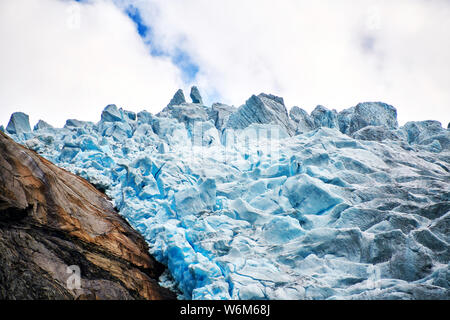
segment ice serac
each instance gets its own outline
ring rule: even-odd
[[[185,124],[191,126],[196,122],[202,122],[208,120],[208,111],[205,107],[198,104],[185,103],[181,105],[166,106],[161,112],[156,115],[163,118],[167,117],[176,119],[180,122]]]
[[[193,125],[197,122],[207,121],[209,117],[209,112],[210,108],[207,107],[198,102],[186,103],[182,90],[180,88],[174,96],[170,103],[160,112],[155,116],[162,118],[172,118],[177,120],[181,123],[185,124],[190,131]],[[201,98],[197,88],[197,90],[193,89],[194,94],[197,98],[193,97],[193,101],[200,101]],[[197,91],[198,95],[195,94]]]
[[[352,108],[345,109],[338,113],[337,117],[338,119],[339,130],[343,133],[345,133],[349,134],[351,120],[355,110],[355,107],[350,107]]]
[[[439,148],[446,150],[450,150],[450,132],[442,127],[441,122],[430,120],[425,121],[407,122],[402,128],[407,135],[407,139],[409,144],[424,145],[430,145],[434,144],[439,146]]]
[[[384,126],[367,126],[355,132],[351,135],[354,138],[359,140],[376,141],[394,140],[399,141],[405,139],[406,134],[405,136],[404,132],[396,130],[390,130]]]
[[[315,127],[321,127],[334,128],[338,127],[337,114],[338,113],[334,110],[330,110],[324,107],[325,106],[318,105],[311,113],[311,117],[315,125]]]
[[[233,106],[229,106],[225,104],[219,103],[214,103],[209,111],[209,118],[212,119],[217,129],[221,131],[225,128],[226,124],[227,123],[230,116],[232,114],[238,110]]]
[[[150,112],[144,110],[137,113],[136,118],[137,121],[140,125],[145,124],[150,125],[152,124],[153,116]]]
[[[247,100],[245,104],[238,108],[236,112],[230,115],[226,127],[234,129],[243,129],[254,123],[257,124],[277,124],[286,131],[289,135],[294,135],[294,130],[291,125],[287,110],[284,104],[283,98],[268,94],[261,93],[257,96],[253,95]]]
[[[288,117],[282,98],[261,94],[252,97],[239,109],[221,104],[210,107],[194,103],[169,106],[156,115],[141,110],[133,121],[128,115],[121,121],[39,130],[25,135],[10,135],[16,140],[66,169],[85,178],[108,195],[120,213],[145,237],[152,255],[167,266],[182,297],[196,299],[449,299],[450,259],[450,150],[446,147],[450,131],[431,121],[410,123],[398,129],[395,108],[381,103],[364,103],[337,113],[320,106],[309,115],[299,108],[292,108]]]
[[[156,279],[164,272],[164,267],[148,254],[148,248],[144,240],[123,218],[119,216],[106,196],[97,190],[85,180],[57,167],[35,153],[19,145],[0,132],[0,299],[7,299],[155,299],[166,299],[175,298],[174,294],[158,285]],[[78,282],[76,274],[80,276]]]
[[[397,111],[393,106],[380,102],[363,102],[365,103],[360,103],[355,107],[342,111],[338,116],[339,127],[342,133],[351,134],[367,126],[384,126],[390,129],[395,129],[398,127],[397,118]]]
[[[180,90],[177,90],[173,97],[170,101],[168,105],[166,106],[182,105],[180,104],[186,103],[185,97],[182,89],[178,89]]]
[[[123,114],[129,119],[127,120],[135,121],[137,118],[137,114],[135,112],[126,110],[123,110]]]
[[[52,126],[46,122],[42,120],[39,120],[36,124],[33,129],[34,131],[39,130],[50,128],[53,128],[53,126]]]
[[[108,122],[112,122],[123,121],[124,119],[123,113],[118,109],[116,105],[112,104],[107,106],[106,106],[101,115],[101,121]]]
[[[313,214],[313,215],[322,214],[327,210],[329,210],[341,202],[342,200],[332,194],[327,185],[323,183],[320,179],[313,178],[305,174],[301,174],[294,177],[288,178],[284,184],[282,190],[288,199],[293,208],[297,210],[300,215]]]
[[[294,122],[293,126],[295,129],[296,134],[299,134],[307,132],[311,130],[315,129],[316,125],[312,117],[304,110],[296,106],[295,106],[290,109],[289,115],[290,119]]]
[[[64,127],[67,128],[73,127],[74,128],[82,128],[88,126],[92,126],[94,125],[93,122],[87,121],[83,121],[75,119],[68,119],[66,122]]]
[[[11,134],[19,134],[31,132],[31,130],[29,120],[29,116],[26,114],[22,112],[16,112],[12,114],[8,124],[6,128],[6,131]]]
[[[199,104],[203,104],[203,101],[199,90],[196,86],[192,86],[191,88],[190,97],[192,99],[192,103]]]

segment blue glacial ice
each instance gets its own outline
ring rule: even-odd
[[[398,128],[395,108],[383,103],[363,103],[338,113],[319,105],[310,115],[296,106],[288,114],[282,98],[266,94],[255,95],[239,108],[217,103],[210,107],[204,105],[197,87],[191,92],[192,103],[187,103],[180,89],[169,104],[156,116],[144,110],[136,114],[111,104],[102,111],[100,122],[94,123],[70,119],[63,128],[54,128],[41,122],[31,132],[27,115],[14,113],[6,130],[14,139],[62,167],[85,178],[109,196],[118,210],[145,238],[153,255],[167,266],[183,298],[199,299],[450,299],[450,231],[450,132],[437,121],[412,122]]]
[[[191,89],[190,96],[192,100],[193,103],[203,104],[203,102],[199,89],[195,86],[194,85]]]
[[[16,112],[11,115],[11,116],[10,120],[6,128],[6,132],[10,134],[21,134],[26,133],[31,131],[29,120],[29,116],[27,114],[20,112]]]

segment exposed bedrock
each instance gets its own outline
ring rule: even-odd
[[[171,292],[159,286],[157,280],[165,268],[149,255],[147,245],[144,240],[114,209],[108,198],[85,180],[57,167],[34,152],[19,145],[0,132],[0,299],[169,299],[175,297]],[[80,283],[71,273],[80,271]]]

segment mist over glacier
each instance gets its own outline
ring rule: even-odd
[[[109,196],[118,210],[145,238],[153,255],[167,266],[183,298],[198,299],[450,299],[450,261],[450,132],[437,121],[409,122],[399,128],[396,108],[381,102],[365,102],[339,112],[319,106],[310,114],[296,106],[287,112],[283,98],[268,94],[253,95],[239,108],[218,103],[205,107],[198,89],[193,87],[190,96],[193,103],[188,103],[180,89],[167,106],[156,115],[143,111],[136,113],[111,105],[105,108],[98,123],[68,119],[64,128],[56,128],[40,120],[32,131],[26,114],[15,112],[5,130],[17,141],[34,150],[56,164],[86,179]]]

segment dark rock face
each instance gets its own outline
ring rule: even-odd
[[[0,132],[0,299],[168,299],[176,297],[171,292],[159,286],[156,279],[163,273],[164,267],[148,254],[148,248],[142,237],[135,231],[116,213],[108,199],[85,180],[57,167],[35,153],[19,145]],[[73,272],[77,267],[80,272],[79,286],[73,284],[74,276]]]

